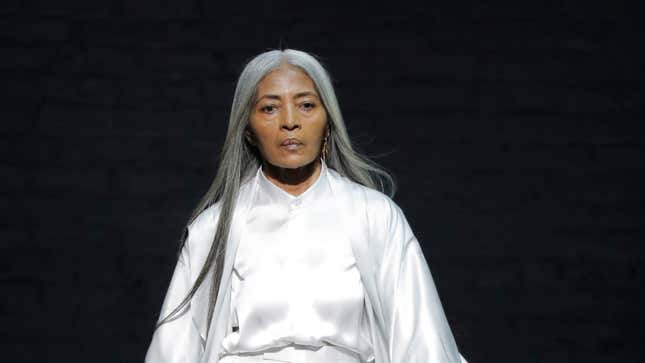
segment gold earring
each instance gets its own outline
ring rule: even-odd
[[[324,140],[323,146],[322,149],[322,156],[323,160],[327,161],[327,135]]]

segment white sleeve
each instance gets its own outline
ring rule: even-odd
[[[378,276],[379,291],[386,319],[389,323],[389,352],[391,363],[429,362],[442,363],[463,363],[467,362],[460,354],[445,315],[429,268],[419,243],[412,231],[402,211],[392,200],[387,203],[384,223],[386,227],[383,244],[384,248]]]
[[[200,335],[192,320],[189,302],[175,316],[154,331],[145,359],[145,363],[190,363],[199,362],[203,352],[203,348]],[[177,261],[159,316],[159,320],[164,318],[179,305],[191,288],[190,275],[190,267],[188,251],[188,240],[187,240]]]

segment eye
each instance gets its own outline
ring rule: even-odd
[[[311,110],[316,107],[315,103],[311,102],[307,101],[309,102],[306,102],[302,103],[302,107],[307,111]]]
[[[277,108],[277,106],[272,104],[268,105],[267,105],[261,108],[261,111],[267,113],[274,113]]]

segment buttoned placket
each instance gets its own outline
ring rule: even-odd
[[[301,211],[302,199],[300,198],[289,200],[287,210],[288,208],[288,214],[286,224],[286,230],[288,243],[291,247],[292,251],[295,251],[303,246],[299,242],[302,236],[299,234],[303,233],[300,224],[297,220]]]
[[[289,202],[289,210],[290,214],[294,214],[293,213],[298,210],[301,204],[301,199],[296,199],[294,200]]]

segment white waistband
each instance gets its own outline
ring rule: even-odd
[[[275,362],[302,363],[327,363],[331,362],[338,363],[362,363],[358,354],[332,345],[325,345],[321,347],[295,346],[287,346],[279,350],[271,351],[267,351],[260,353],[242,353],[224,356],[219,362],[224,363],[253,362],[271,361]]]

